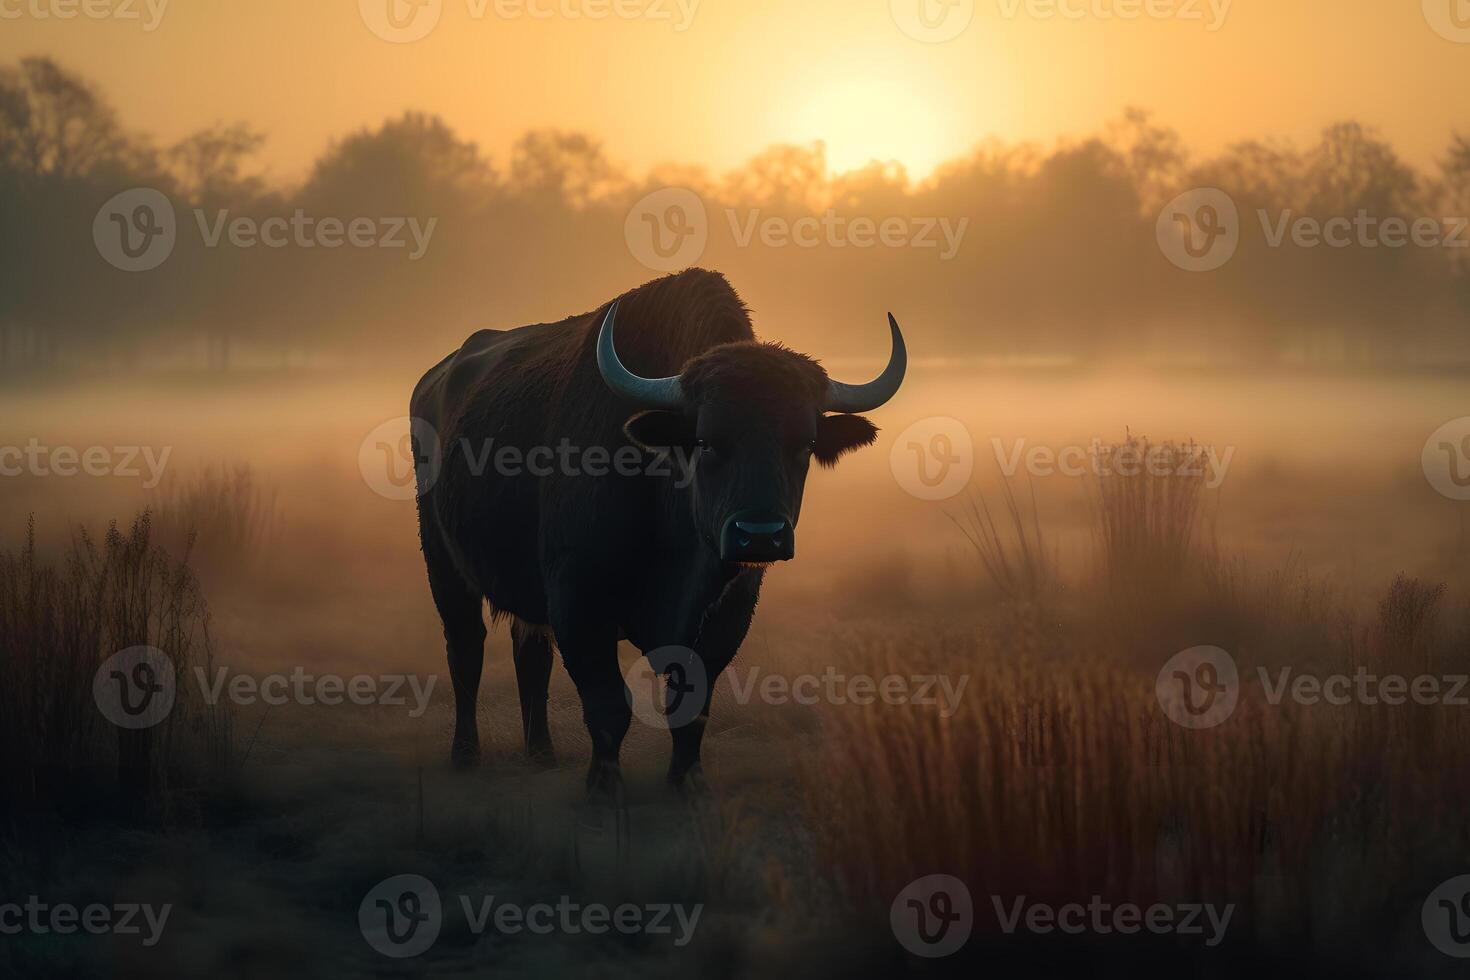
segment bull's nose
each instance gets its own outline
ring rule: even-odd
[[[740,513],[729,518],[723,528],[720,544],[720,560],[731,562],[768,562],[788,560],[794,557],[794,529],[785,518],[763,514]]]

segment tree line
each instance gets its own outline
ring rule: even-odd
[[[1248,363],[1319,362],[1372,366],[1465,360],[1470,295],[1470,234],[1443,218],[1470,215],[1470,139],[1454,136],[1432,172],[1412,167],[1374,130],[1354,122],[1333,123],[1309,146],[1254,140],[1196,159],[1176,133],[1133,109],[1095,134],[1046,148],[989,140],[919,182],[891,163],[831,174],[820,146],[771,146],[728,174],[669,164],[637,176],[612,161],[589,135],[542,129],[524,134],[504,161],[494,161],[435,116],[412,112],[333,142],[298,184],[278,187],[255,176],[267,137],[244,124],[215,126],[168,146],[124,129],[105,97],[84,78],[45,57],[0,69],[0,370],[36,372],[76,365],[137,366],[153,351],[202,345],[208,365],[226,369],[240,350],[331,353],[341,363],[390,363],[416,353],[429,360],[476,328],[552,319],[588,308],[655,274],[635,245],[637,203],[667,186],[695,192],[708,238],[695,263],[725,271],[757,313],[757,330],[828,356],[868,353],[881,344],[883,311],[899,311],[926,354],[955,358],[1010,354],[1087,359],[1193,355]],[[1160,212],[1180,194],[1198,186],[1222,189],[1238,209],[1238,247],[1227,263],[1204,273],[1179,268],[1160,245]],[[99,250],[93,228],[106,201],[140,186],[161,192],[172,203],[177,238],[165,262],[142,273],[117,268]],[[1387,220],[1434,221],[1447,241],[1387,246],[1382,231]],[[1350,244],[1313,243],[1296,233],[1302,218],[1320,225],[1352,223]],[[404,246],[384,245],[395,220]]]

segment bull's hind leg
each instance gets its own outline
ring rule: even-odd
[[[512,624],[513,647],[526,750],[530,758],[538,764],[550,766],[555,764],[555,756],[549,731],[547,716],[548,689],[553,663],[552,645],[548,632],[517,620]]]
[[[455,698],[456,718],[451,760],[456,766],[467,767],[475,764],[481,755],[477,721],[477,698],[483,664],[484,644],[487,633],[484,623],[481,596],[469,588],[447,557],[431,546],[432,539],[426,535],[425,554],[432,594],[443,625],[449,667]]]

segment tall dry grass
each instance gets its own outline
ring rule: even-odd
[[[1182,580],[1199,545],[1198,535],[1203,511],[1203,493],[1206,480],[1206,450],[1194,443],[1153,442],[1130,433],[1124,443],[1100,447],[1091,483],[1090,510],[1097,546],[1098,571],[1109,592],[1119,595],[1156,594],[1159,589],[1169,589]]]
[[[248,464],[206,466],[186,478],[169,478],[157,491],[151,503],[159,543],[176,556],[188,553],[195,568],[209,574],[248,570],[264,560],[276,538],[280,523],[275,492],[261,483]]]
[[[1045,606],[1056,589],[1059,578],[1055,551],[1043,533],[1033,484],[1030,485],[1029,507],[1023,510],[1007,477],[1001,483],[1000,499],[994,511],[983,492],[977,491],[962,504],[958,513],[949,516],[970,546],[997,592],[1009,602],[1031,606]]]
[[[155,544],[150,516],[146,512],[125,529],[112,524],[100,540],[80,528],[58,562],[47,561],[38,551],[33,521],[19,552],[0,552],[0,721],[0,778],[11,801],[0,836],[45,829],[57,816],[77,820],[122,809],[132,815],[171,819],[197,806],[201,792],[228,779],[231,769],[229,717],[222,709],[204,704],[188,671],[197,664],[209,671],[213,658],[207,606],[186,560],[174,559]],[[173,711],[156,727],[133,732],[117,729],[103,716],[93,697],[93,677],[106,658],[133,646],[154,646],[172,659],[178,680]]]
[[[1470,857],[1470,782],[1462,777],[1470,714],[1454,706],[1268,703],[1257,669],[1349,673],[1362,664],[1381,676],[1464,673],[1469,658],[1464,635],[1441,628],[1444,587],[1401,576],[1390,583],[1374,616],[1350,615],[1292,559],[1281,569],[1260,574],[1237,559],[1225,560],[1197,541],[1203,480],[1147,475],[1100,478],[1094,515],[1099,577],[1086,586],[1093,599],[1060,608],[1063,630],[1019,637],[1008,620],[937,650],[932,631],[852,651],[849,669],[879,676],[932,670],[971,678],[959,711],[947,720],[928,705],[825,706],[820,744],[803,777],[820,861],[850,901],[879,926],[897,892],[921,876],[944,872],[965,880],[976,902],[977,930],[998,932],[989,896],[1063,904],[1100,896],[1113,901],[1235,902],[1242,908],[1230,938],[1263,948],[1290,939],[1294,950],[1332,951],[1343,936],[1395,930],[1384,908],[1408,908]],[[1240,704],[1216,729],[1186,730],[1167,719],[1155,696],[1156,671],[1187,646],[1228,643],[1240,669]],[[1004,555],[1002,525],[981,509],[975,546],[997,586],[1017,579],[1018,557]],[[1010,535],[1044,538],[1009,506]],[[1120,604],[1137,623],[1119,642]],[[1162,576],[1175,582],[1144,593],[1137,585]],[[1119,578],[1137,600],[1119,604]]]

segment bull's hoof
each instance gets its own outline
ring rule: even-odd
[[[455,769],[464,770],[476,767],[480,761],[481,753],[480,745],[477,739],[473,741],[456,739],[452,746],[451,753],[451,764]]]
[[[709,800],[711,792],[701,764],[697,762],[682,773],[677,775],[671,772],[668,779],[669,783],[683,798],[692,803],[703,803]]]
[[[593,761],[587,777],[587,801],[589,805],[621,808],[626,806],[626,796],[620,768],[617,763]]]
[[[548,742],[543,744],[528,746],[527,751],[528,758],[534,767],[545,770],[554,769],[557,764],[557,759],[552,745]]]

